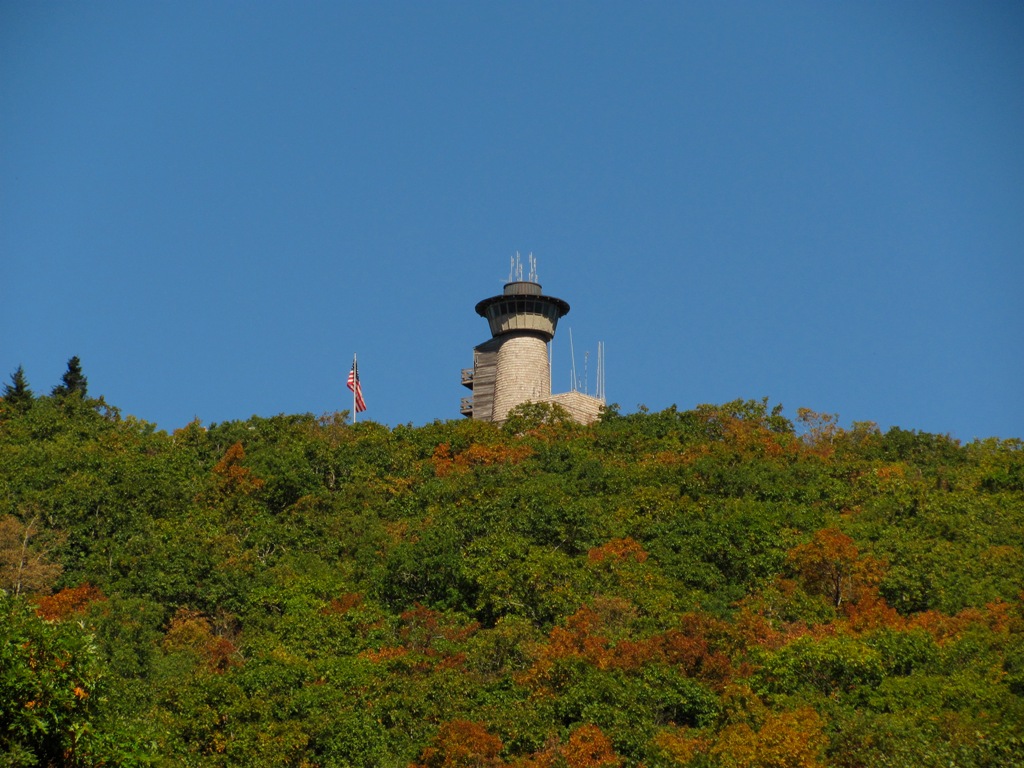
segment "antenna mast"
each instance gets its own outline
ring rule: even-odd
[[[514,256],[510,257],[510,270],[508,282],[523,282],[523,266],[520,252],[518,250]],[[528,282],[539,283],[535,256],[531,252],[528,256],[528,263],[529,269],[528,278]]]
[[[578,391],[574,349],[572,330],[573,329],[569,328],[571,363],[571,391],[575,392]]]

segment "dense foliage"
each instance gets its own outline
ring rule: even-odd
[[[797,426],[759,400],[625,415],[613,407],[593,427],[580,427],[551,407],[525,406],[503,427],[469,421],[438,422],[418,428],[346,423],[345,416],[280,416],[163,432],[88,397],[77,365],[51,397],[34,397],[19,370],[0,414],[0,765],[663,767],[989,766],[1024,765],[1024,443],[994,439],[962,445],[947,437],[862,424],[840,429],[834,417],[801,410]]]

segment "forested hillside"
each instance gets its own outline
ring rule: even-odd
[[[1024,766],[1024,443],[995,439],[962,445],[944,436],[857,424],[841,429],[834,418],[803,411],[795,425],[762,400],[622,415],[614,406],[592,428],[572,424],[549,407],[525,406],[503,427],[465,420],[389,428],[370,422],[349,425],[345,414],[278,416],[163,432],[86,395],[83,379],[39,398],[15,382],[0,405],[0,759],[0,766],[325,766],[707,767]]]

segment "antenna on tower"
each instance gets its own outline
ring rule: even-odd
[[[522,281],[522,266],[520,253],[517,251],[510,261],[510,270],[508,282],[513,282]]]
[[[530,270],[529,275],[529,281],[535,283],[539,283],[536,267],[536,260],[531,251],[528,257]]]
[[[584,378],[584,394],[589,394],[589,351],[585,351]]]
[[[576,392],[578,391],[574,349],[572,330],[573,329],[569,328],[571,363],[571,391]]]

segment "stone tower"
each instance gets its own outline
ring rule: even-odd
[[[474,391],[471,397],[463,398],[461,412],[469,418],[502,423],[512,408],[526,402],[558,402],[578,420],[588,424],[596,418],[604,400],[575,392],[552,396],[550,364],[547,345],[554,336],[558,320],[569,312],[569,304],[561,299],[544,295],[537,279],[535,261],[531,255],[529,279],[522,279],[522,266],[517,255],[513,261],[511,274],[502,294],[482,300],[475,307],[477,313],[488,320],[492,338],[474,348],[473,367],[462,371],[462,384]]]

